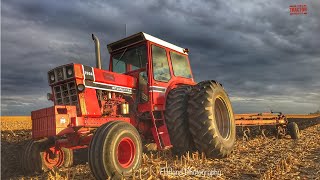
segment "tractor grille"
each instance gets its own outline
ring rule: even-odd
[[[76,85],[77,84],[73,81],[62,84],[60,84],[56,86],[54,86],[54,90],[55,100],[56,105],[75,105],[77,108],[77,112],[79,110],[79,106],[77,92]]]

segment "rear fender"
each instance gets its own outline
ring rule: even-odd
[[[166,90],[165,95],[164,109],[165,111],[166,106],[165,108],[166,104],[167,96],[171,90],[177,88],[179,86],[184,85],[188,85],[192,86],[196,84],[195,82],[193,83],[187,83],[184,81],[177,80],[179,81],[174,81],[169,84]]]

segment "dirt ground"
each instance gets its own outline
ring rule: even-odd
[[[181,158],[173,157],[170,152],[150,153],[144,154],[142,167],[129,179],[230,179],[320,179],[320,118],[312,119],[291,119],[289,120],[297,122],[301,130],[301,138],[298,140],[293,140],[288,136],[282,139],[277,139],[272,136],[263,137],[262,135],[251,136],[249,140],[243,141],[242,137],[238,137],[234,151],[228,158],[220,159],[207,159],[200,154],[196,153],[187,154]],[[39,174],[27,175],[23,175],[20,168],[20,155],[24,148],[26,141],[31,138],[31,134],[30,130],[1,131],[1,179],[94,179],[91,174],[87,161],[87,151],[84,149],[75,152],[75,164],[72,168],[57,169]]]

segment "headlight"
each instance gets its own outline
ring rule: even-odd
[[[69,76],[71,76],[73,72],[72,73],[72,69],[68,69],[67,73],[68,73]]]
[[[66,72],[67,78],[70,78],[74,76],[74,70],[72,65],[70,66],[66,66]]]
[[[77,88],[79,92],[83,92],[85,88],[86,87],[82,84],[79,84],[77,87]]]
[[[56,80],[55,79],[54,75],[52,74],[51,73],[50,80],[52,81]]]
[[[48,80],[49,84],[51,84],[55,82],[55,75],[53,70],[51,71],[49,71],[48,74]]]

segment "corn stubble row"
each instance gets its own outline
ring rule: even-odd
[[[220,159],[207,159],[204,154],[196,152],[189,152],[180,157],[175,156],[169,151],[143,153],[142,166],[139,170],[135,171],[129,179],[142,179],[146,180],[153,179],[231,179],[237,178],[246,179],[276,179],[280,178],[295,179],[299,178],[314,179],[320,177],[320,159],[319,155],[320,147],[320,123],[306,128],[302,132],[302,138],[296,141],[294,141],[288,136],[283,139],[277,139],[272,136],[265,137],[260,135],[245,140],[238,138],[234,152],[228,158]],[[2,158],[1,163],[2,167],[1,174],[3,178],[22,179],[94,179],[91,174],[87,163],[83,162],[79,163],[71,168],[59,169],[54,169],[51,171],[26,177],[22,175],[19,165],[19,158],[26,140],[31,138],[31,134],[30,130],[10,131],[2,131],[1,139],[2,151]],[[190,173],[199,171],[210,172],[214,171],[220,173],[214,174],[200,174]],[[76,159],[84,158],[84,156],[75,157]],[[187,169],[189,173],[184,173]],[[169,169],[173,171],[164,171]]]

